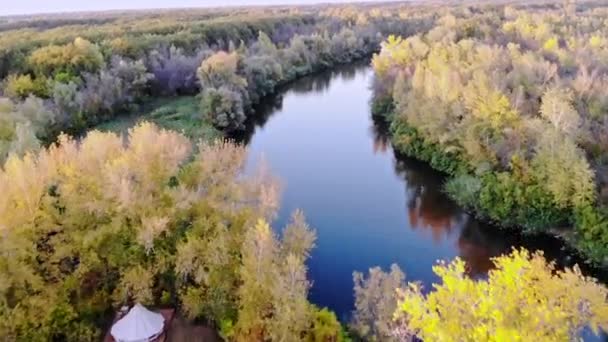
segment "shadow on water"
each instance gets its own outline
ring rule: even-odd
[[[508,231],[480,222],[449,199],[442,191],[445,175],[432,170],[427,164],[393,153],[386,123],[371,116],[369,102],[371,98],[371,70],[366,63],[342,67],[301,79],[285,87],[279,95],[266,98],[257,108],[257,115],[248,122],[246,133],[233,138],[249,146],[249,157],[246,168],[252,171],[261,155],[285,186],[281,210],[273,227],[284,227],[292,211],[298,208],[303,209],[312,227],[316,228],[318,240],[309,263],[309,275],[313,282],[310,294],[311,302],[334,310],[343,321],[347,321],[354,307],[352,271],[365,272],[376,265],[386,269],[395,262],[405,271],[408,281],[420,281],[427,290],[439,279],[431,270],[438,259],[450,260],[460,256],[467,264],[467,272],[471,277],[484,278],[492,266],[491,258],[521,247],[531,250],[541,250],[561,268],[579,263],[584,271],[606,282],[606,274],[591,270],[577,258],[557,239],[546,236],[525,236],[515,231]]]

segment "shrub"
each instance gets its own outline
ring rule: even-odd
[[[203,117],[207,119],[220,129],[229,131],[242,128],[246,119],[244,109],[243,100],[240,93],[233,90],[227,87],[220,87],[219,89],[213,88],[205,88],[201,95],[201,110]]]
[[[335,313],[334,313],[326,308],[321,309],[313,308],[312,326],[309,333],[306,335],[305,342],[325,342],[329,341],[334,342],[346,342],[350,341],[347,335],[342,328],[341,324],[337,319]]]
[[[65,71],[78,73],[83,72],[94,72],[101,68],[104,63],[104,59],[98,46],[83,38],[76,38],[74,41],[65,45],[49,45],[38,49],[32,52],[28,60],[30,64],[40,75],[51,76],[57,72],[65,72]]]
[[[46,78],[42,77],[32,79],[30,75],[26,73],[26,75],[9,75],[5,81],[4,90],[6,95],[12,98],[18,98],[23,99],[31,95],[45,98],[49,96],[49,91]]]

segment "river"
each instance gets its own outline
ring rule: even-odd
[[[575,263],[558,240],[547,237],[523,237],[513,232],[505,232],[477,221],[445,196],[441,190],[444,177],[426,165],[411,159],[395,156],[383,124],[373,120],[370,111],[372,70],[366,63],[343,67],[299,80],[278,95],[267,100],[258,110],[256,121],[241,140],[249,145],[248,171],[254,170],[262,159],[283,184],[282,206],[274,226],[283,228],[294,209],[303,209],[310,225],[317,231],[317,242],[309,263],[309,277],[313,282],[309,298],[315,304],[328,307],[336,312],[341,320],[347,321],[354,307],[352,271],[366,272],[370,267],[379,266],[387,270],[392,263],[398,264],[405,273],[407,281],[421,281],[427,289],[438,279],[431,269],[438,259],[449,260],[459,256],[467,262],[469,275],[482,278],[491,266],[490,258],[522,246],[533,250],[542,249],[548,257],[563,265]]]

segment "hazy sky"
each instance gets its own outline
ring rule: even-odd
[[[76,11],[86,11],[118,9],[170,8],[187,7],[202,7],[252,5],[302,4],[352,2],[355,0],[245,0],[0,0],[4,3],[0,7],[0,16],[6,15],[57,12]]]

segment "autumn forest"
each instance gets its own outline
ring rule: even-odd
[[[608,332],[608,258],[608,4],[600,0],[530,1],[440,1],[123,11],[0,16],[0,337],[6,341],[99,341],[107,332],[118,309],[138,302],[151,308],[173,308],[188,325],[208,328],[218,341],[597,341]],[[370,139],[359,125],[372,125],[373,152],[359,146]],[[387,213],[396,197],[406,202],[407,212]],[[407,238],[382,226],[409,226]],[[254,152],[268,156],[268,162],[252,162]],[[376,178],[397,174],[384,183],[370,178],[373,167]],[[346,305],[330,297],[346,293]],[[552,241],[541,246],[527,241]]]

